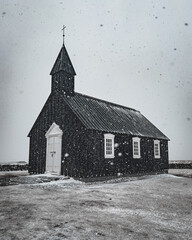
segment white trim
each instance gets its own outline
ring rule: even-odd
[[[160,158],[160,141],[158,140],[154,140],[154,158]],[[157,148],[156,150],[155,148],[155,144],[157,147]],[[157,149],[157,154],[156,155],[156,151]]]
[[[133,137],[132,140],[132,144],[133,154],[133,158],[140,158],[141,157],[140,148],[140,138],[138,137]],[[137,150],[138,154],[134,153],[136,152],[135,149],[136,151],[135,147],[135,143],[136,144],[138,149],[137,148],[138,152]]]
[[[105,158],[114,158],[114,137],[116,137],[112,134],[107,133],[105,134],[104,135],[104,154]],[[111,141],[111,154],[107,153],[107,140]]]
[[[46,138],[56,136],[60,136],[61,137],[63,133],[59,126],[54,122],[53,123],[46,133],[45,136]]]
[[[53,122],[53,123],[45,135],[46,139],[47,137],[46,155],[46,172],[48,172],[60,175],[61,173],[61,156],[62,140],[62,136],[63,132],[62,131],[57,124]]]

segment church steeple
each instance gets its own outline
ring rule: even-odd
[[[59,91],[57,92],[62,92],[66,95],[73,95],[74,93],[74,77],[76,74],[70,59],[64,44],[64,42],[57,58],[51,71],[50,75],[52,75],[52,92]]]
[[[66,49],[64,45],[64,43],[55,62],[50,74],[51,75],[60,71],[63,71],[71,75],[75,76],[76,74],[70,59]]]

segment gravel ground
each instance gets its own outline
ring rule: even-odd
[[[113,239],[124,240],[128,239],[133,240],[142,239],[170,239],[187,240],[192,239],[192,189],[191,187],[192,179],[167,175],[158,175],[139,178],[109,181],[105,183],[84,183],[70,179],[61,179],[49,182],[0,187],[0,239],[5,240],[12,239],[17,240],[32,239],[45,240],[76,239],[80,240],[97,239]],[[30,179],[39,177],[29,176],[24,178]]]

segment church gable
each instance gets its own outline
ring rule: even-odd
[[[45,118],[46,116],[45,111],[50,107],[48,106],[52,103],[51,102],[52,95],[50,94],[47,100],[38,116],[29,133],[28,132],[28,137],[31,137],[33,133],[35,128],[38,124],[39,123],[41,118]]]
[[[77,121],[79,122],[79,126],[84,127],[85,127],[81,120],[76,115],[65,101],[64,98],[65,95],[55,92],[57,93],[52,93],[48,98],[41,111],[30,131],[28,135],[28,137],[30,137],[34,135],[38,132],[43,133],[45,137],[45,135],[49,128],[50,130],[52,126],[56,126],[52,123],[59,124],[60,129],[61,128],[67,128],[67,125],[70,125],[70,122]]]

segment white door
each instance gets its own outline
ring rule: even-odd
[[[59,127],[59,126],[54,123],[52,125],[46,134],[47,141],[47,145],[46,162],[46,172],[50,172],[51,173],[60,175],[61,173],[61,146],[62,136],[62,132]]]

